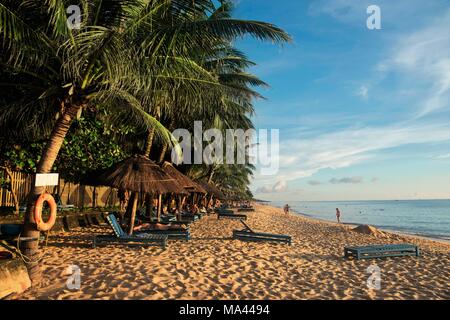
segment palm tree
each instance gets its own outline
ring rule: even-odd
[[[47,173],[51,171],[65,137],[74,120],[86,109],[108,108],[112,121],[127,121],[148,132],[156,132],[164,143],[172,143],[170,134],[158,120],[160,114],[173,114],[183,112],[194,106],[198,106],[196,110],[211,109],[210,103],[221,97],[224,90],[230,93],[243,90],[239,86],[227,84],[202,65],[205,61],[202,57],[212,56],[217,50],[217,45],[248,34],[259,39],[282,43],[289,40],[289,36],[282,30],[268,23],[232,19],[225,13],[230,4],[226,1],[217,11],[213,0],[126,0],[106,1],[84,0],[78,1],[83,12],[81,29],[70,29],[67,25],[66,9],[73,1],[61,0],[27,0],[19,3],[13,0],[0,0],[0,25],[2,77],[5,81],[0,86],[8,87],[9,93],[0,103],[0,129],[7,129],[12,135],[48,137],[37,167],[36,173]],[[30,193],[26,212],[23,236],[37,238],[39,234],[32,214],[36,197],[44,192],[44,188],[34,187]],[[32,262],[29,268],[30,276],[33,282],[39,281],[39,268],[37,262],[38,241],[24,243],[22,251]],[[178,101],[174,107],[175,95]],[[182,93],[180,100],[178,92]]]

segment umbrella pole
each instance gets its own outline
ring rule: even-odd
[[[146,216],[151,222],[152,214],[152,200],[151,195],[147,193],[145,196],[146,210]]]
[[[162,194],[159,194],[158,199],[157,217],[157,222],[160,222],[161,210]]]
[[[133,233],[134,225],[136,214],[138,199],[138,194],[139,193],[135,192],[132,194],[134,195],[132,205],[131,218],[129,228],[129,235],[132,235]]]
[[[178,209],[177,216],[177,221],[181,221],[181,217],[182,207],[181,195],[177,195],[177,205]]]
[[[214,195],[211,195],[209,201],[209,202],[211,205],[211,207],[214,207],[213,196]]]

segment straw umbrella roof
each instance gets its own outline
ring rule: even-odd
[[[187,191],[195,193],[201,193],[206,194],[207,192],[204,188],[197,183],[192,180],[187,176],[183,174],[178,170],[170,163],[168,162],[163,162],[162,167],[166,173],[167,173],[173,178],[177,181],[177,183],[187,190]]]
[[[217,187],[210,183],[205,182],[201,180],[196,180],[196,182],[206,190],[208,194],[209,194],[221,199],[225,199],[226,198],[225,196]]]
[[[175,193],[187,193],[176,181],[154,162],[147,157],[140,155],[136,155],[120,162],[107,169],[97,173],[97,176],[89,179],[93,184],[115,187],[137,192],[156,194]]]

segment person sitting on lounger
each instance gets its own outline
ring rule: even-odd
[[[183,231],[186,230],[185,226],[182,225],[178,226],[169,225],[158,223],[148,224],[150,223],[144,223],[137,226],[135,226],[133,230],[136,231],[155,230],[160,230],[164,231],[173,230],[179,230]]]
[[[199,209],[197,205],[198,204],[194,204],[191,208],[190,212],[192,213],[190,214],[198,214],[199,210]]]

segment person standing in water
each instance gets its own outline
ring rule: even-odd
[[[289,214],[289,212],[290,208],[288,204],[287,203],[284,207],[284,212],[285,214]]]
[[[336,209],[336,214],[337,222],[340,223],[340,219],[341,215],[340,211],[337,207]]]

